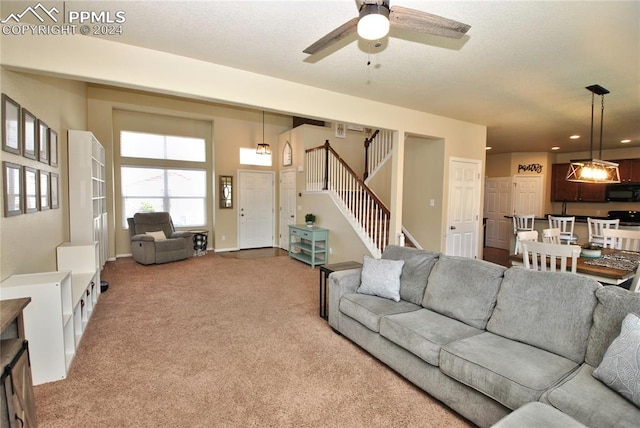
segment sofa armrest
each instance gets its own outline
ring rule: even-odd
[[[339,331],[339,305],[341,297],[347,293],[355,293],[361,282],[361,268],[354,269],[337,271],[330,274],[328,283],[329,305],[328,311],[329,313],[329,324],[335,329]]]
[[[167,237],[170,238],[191,238],[193,235],[193,233],[186,231],[175,231],[171,233],[171,235]]]
[[[153,242],[155,240],[153,237],[153,236],[145,234],[139,234],[135,235],[130,238],[132,242],[135,241]]]

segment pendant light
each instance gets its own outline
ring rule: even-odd
[[[262,155],[269,155],[271,154],[271,150],[270,145],[266,143],[264,138],[265,120],[265,113],[263,109],[262,116],[262,142],[258,143],[256,153]]]
[[[571,162],[566,178],[566,181],[588,183],[620,183],[618,164],[616,163],[594,158],[593,152],[594,114],[594,105],[595,95],[599,95],[601,98],[600,140],[599,158],[602,158],[603,123],[604,113],[604,95],[609,93],[608,90],[599,85],[592,85],[585,88],[592,93],[591,114],[590,160],[576,160]]]

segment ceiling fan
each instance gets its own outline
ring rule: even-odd
[[[471,27],[465,24],[446,18],[413,9],[397,6],[389,7],[389,0],[380,0],[376,1],[356,1],[360,4],[359,11],[359,16],[350,20],[327,34],[305,49],[303,52],[312,55],[325,49],[333,44],[357,31],[360,37],[370,40],[377,40],[387,35],[390,27],[415,32],[451,38],[460,39]]]

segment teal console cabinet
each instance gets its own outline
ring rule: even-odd
[[[313,268],[317,265],[322,265],[327,264],[329,247],[328,244],[328,229],[316,227],[308,227],[305,225],[289,225],[289,256],[308,264]]]

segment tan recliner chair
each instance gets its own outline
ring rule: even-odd
[[[133,218],[127,218],[130,233],[132,255],[135,261],[144,265],[158,264],[181,260],[191,257],[194,253],[192,233],[175,231],[169,212],[156,212],[154,213],[136,213]]]

